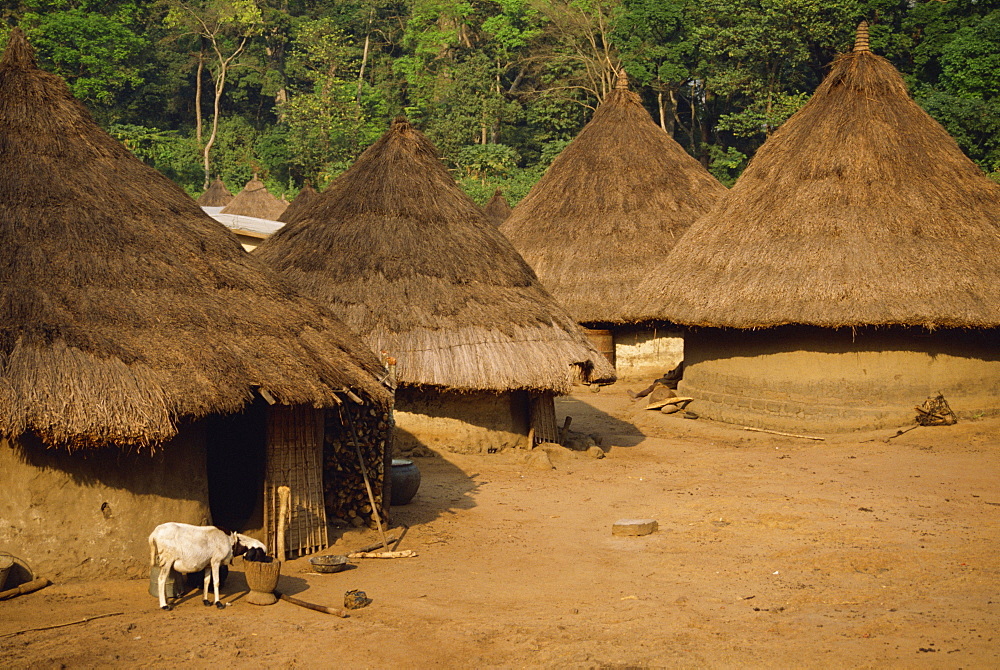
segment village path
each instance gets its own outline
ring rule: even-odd
[[[595,459],[576,453],[553,454],[554,470],[536,469],[520,452],[416,458],[424,480],[412,504],[393,508],[394,523],[410,526],[400,548],[416,550],[417,558],[354,562],[355,568],[332,576],[309,573],[302,559],[285,564],[279,588],[310,602],[339,606],[348,589],[363,589],[374,602],[343,620],[281,602],[264,608],[246,603],[239,559],[224,589],[232,606],[223,611],[202,607],[196,595],[169,612],[159,611],[143,580],[60,583],[0,605],[0,664],[4,667],[253,667],[426,668],[569,668],[684,667],[717,668],[994,668],[1000,655],[1000,422],[993,420],[917,429],[885,443],[892,431],[811,441],[742,431],[734,427],[642,411],[619,384],[595,394],[581,388],[557,404],[557,414],[574,416],[573,428],[600,436],[607,458]],[[610,525],[622,518],[654,518],[658,532],[641,538],[614,537]],[[375,532],[350,530],[342,534],[336,548],[346,551],[375,541]],[[67,627],[10,635],[15,632],[115,612],[122,614]]]

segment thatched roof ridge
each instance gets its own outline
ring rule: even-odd
[[[207,207],[224,207],[230,203],[233,199],[233,195],[228,190],[220,178],[217,177],[210,185],[208,189],[195,200],[200,206]]]
[[[240,410],[260,387],[282,403],[330,406],[342,386],[384,405],[392,400],[377,382],[380,362],[326,309],[305,298],[243,251],[236,239],[166,177],[141,162],[95,124],[84,106],[74,99],[62,79],[36,68],[25,35],[15,28],[0,66],[0,263],[5,272],[0,287],[0,435],[38,434],[46,443],[74,448],[112,443],[122,446],[152,446],[175,435],[180,421]]]
[[[649,299],[644,308],[681,324],[754,328],[793,324],[839,327],[882,325],[937,327],[995,327],[1000,325],[1000,188],[963,154],[949,134],[909,97],[901,76],[889,62],[864,48],[839,56],[811,100],[763,145],[727,197],[687,232],[656,274],[639,288]]]
[[[317,191],[307,182],[277,220],[286,223],[291,221],[309,206],[318,195]]]
[[[544,286],[580,322],[622,323],[652,315],[636,313],[631,304],[636,287],[696,219],[707,211],[727,190],[651,119],[636,93],[628,89],[627,74],[620,73],[617,85],[595,112],[592,119],[552,163],[548,170],[500,227],[538,275]]]
[[[504,237],[446,171],[430,141],[404,119],[397,119],[386,133],[360,156],[354,165],[323,191],[309,210],[264,242],[253,253],[319,300],[334,307],[374,350],[385,350],[398,359],[397,378],[403,384],[440,386],[461,390],[504,391],[518,389],[569,391],[572,364],[581,366],[594,380],[614,378],[612,369],[566,313],[541,286],[532,271]]]
[[[221,213],[249,216],[277,221],[288,205],[270,193],[264,184],[255,174],[245,186],[222,211]]]
[[[488,203],[484,206],[483,210],[487,217],[491,220],[498,226],[502,224],[512,213],[512,209],[507,201],[500,188],[498,187]]]

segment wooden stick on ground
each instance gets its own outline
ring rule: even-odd
[[[10,637],[29,632],[41,631],[64,627],[83,623],[102,618],[114,616],[123,615],[125,612],[114,612],[88,617],[75,621],[47,626],[21,630],[1,635],[0,638],[5,637]]]
[[[415,557],[419,554],[412,550],[404,550],[402,551],[368,552],[356,552],[348,554],[348,558],[353,559],[365,558],[382,559],[400,558],[411,557]]]
[[[392,536],[388,538],[388,543],[392,544],[392,547],[380,541],[363,547],[356,550],[352,553],[367,553],[376,551],[384,547],[388,550],[396,551],[398,547],[409,528],[406,524],[402,524],[402,531],[399,536]]]
[[[375,543],[365,546],[356,550],[354,553],[362,553],[375,551],[384,547],[388,547],[380,541]],[[401,537],[392,536],[388,538],[388,542],[391,543],[397,542]]]
[[[38,578],[29,582],[23,583],[17,587],[0,592],[0,601],[26,594],[39,590],[51,584],[47,578]]]
[[[754,432],[758,432],[790,437],[820,441],[824,441],[825,437],[820,437],[797,434],[782,432],[771,430],[745,426],[740,426],[744,430]]]
[[[896,437],[898,437],[910,431],[920,427],[920,423],[910,427],[904,430],[905,429],[898,430],[897,433],[889,437],[884,440],[886,442]]]
[[[396,551],[398,550],[402,540],[405,535],[410,527],[403,523],[402,528],[403,529],[395,543],[392,547],[386,547],[387,550]]]
[[[289,596],[285,594],[277,593],[281,600],[284,600],[292,604],[300,606],[309,609],[337,616],[343,618],[348,618],[349,614],[344,610],[314,604]]]

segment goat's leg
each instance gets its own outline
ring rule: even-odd
[[[161,565],[158,577],[158,588],[159,604],[162,610],[172,610],[172,605],[167,604],[165,593],[166,582],[171,572],[173,565],[173,561],[168,561],[166,565]]]
[[[211,581],[213,572],[211,566],[206,566],[204,570],[204,576],[203,585],[204,589],[203,596],[203,604],[206,606],[210,606],[212,604],[208,598],[210,582]]]
[[[225,603],[221,602],[219,592],[220,574],[220,563],[213,561],[211,564],[212,575],[214,583],[214,588],[215,604],[217,608],[221,609],[225,608]],[[209,604],[206,598],[205,605]]]

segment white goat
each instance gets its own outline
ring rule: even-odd
[[[219,597],[219,569],[222,564],[228,565],[235,556],[245,553],[246,549],[237,533],[230,533],[213,526],[198,526],[174,522],[169,522],[157,526],[148,538],[150,548],[151,566],[159,566],[158,591],[160,607],[165,610],[173,609],[166,601],[165,586],[171,569],[181,573],[192,573],[205,570],[203,603],[209,607],[212,603],[208,600],[209,580],[214,582],[215,605],[220,609],[225,607]]]

